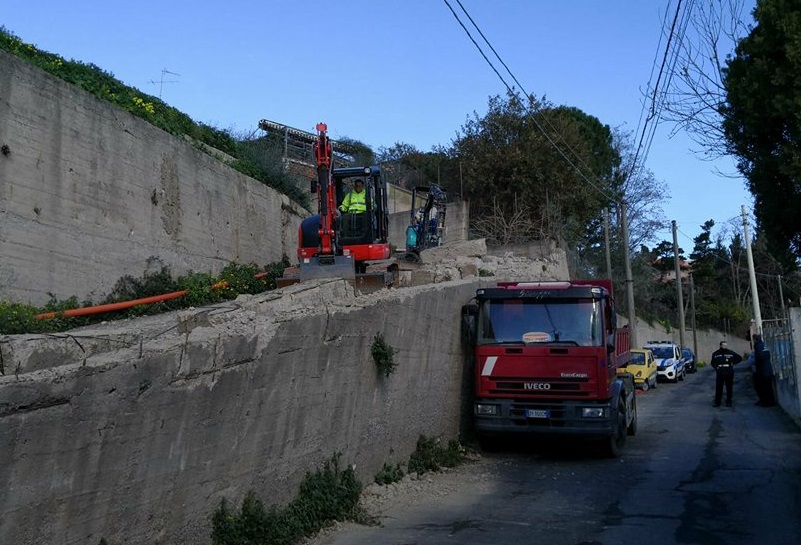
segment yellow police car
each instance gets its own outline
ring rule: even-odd
[[[651,388],[657,388],[657,376],[658,372],[656,362],[653,354],[650,349],[631,349],[631,361],[627,364],[618,368],[617,373],[630,373],[634,376],[635,386],[645,391]]]

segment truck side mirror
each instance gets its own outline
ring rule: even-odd
[[[615,334],[616,333],[612,332],[608,334],[607,335],[606,345],[607,353],[610,355],[614,353],[615,349]]]
[[[462,335],[463,340],[471,346],[475,345],[477,338],[477,327],[478,305],[473,302],[462,307],[461,315]]]

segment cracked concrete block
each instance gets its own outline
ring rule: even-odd
[[[476,277],[479,275],[478,268],[477,264],[470,262],[466,262],[468,263],[463,263],[459,265],[459,271],[462,278],[472,277]]]
[[[427,270],[418,270],[414,271],[411,271],[411,286],[420,286],[434,283],[436,278],[435,273]]]
[[[472,240],[449,243],[436,247],[423,250],[420,255],[421,260],[425,264],[439,263],[445,261],[458,259],[460,257],[481,257],[487,254],[487,248],[485,239],[480,239],[476,240]]]

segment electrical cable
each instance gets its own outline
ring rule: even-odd
[[[473,26],[512,79],[517,85],[526,97],[530,97],[530,95],[496,50],[467,10],[460,0],[456,0],[458,4]],[[581,157],[565,140],[559,132],[550,122],[547,116],[543,116],[544,121],[563,144],[564,146],[590,174],[592,176],[602,182],[602,181],[583,160]]]
[[[672,80],[672,73],[675,69],[675,62],[668,63],[671,51],[678,51],[670,48],[676,33],[676,26],[680,16],[682,0],[678,0],[672,23],[668,35],[662,60],[653,90],[649,112],[643,124],[643,129],[633,157],[628,175],[630,177],[634,175],[640,168],[640,163],[644,163],[654,138],[658,122],[651,124],[651,121],[659,118],[657,114],[661,112],[664,96],[658,101],[660,86],[665,69],[666,65],[670,66],[669,71],[671,72],[668,77]],[[648,134],[647,143],[645,147],[646,151],[641,154],[646,136]],[[684,21],[689,21],[688,15]],[[668,12],[666,9],[666,17]],[[677,56],[676,52],[673,56]],[[685,27],[686,32],[686,22]]]
[[[586,182],[603,196],[613,202],[617,202],[617,199],[594,183],[570,160],[562,149],[553,140],[544,129],[540,123],[532,115],[532,121],[549,143],[562,157]],[[499,78],[506,88],[511,94],[515,94],[513,89],[505,80],[466,27],[448,0],[443,0],[456,20],[466,33],[479,52]],[[507,68],[514,80],[519,84],[513,74]],[[469,17],[464,7],[458,3]],[[521,91],[526,92],[521,86]]]

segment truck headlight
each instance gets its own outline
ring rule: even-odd
[[[475,409],[476,415],[483,415],[496,416],[499,414],[498,405],[492,404],[476,404]]]
[[[582,418],[588,418],[595,419],[606,418],[608,414],[607,408],[603,407],[583,407],[582,410]]]

